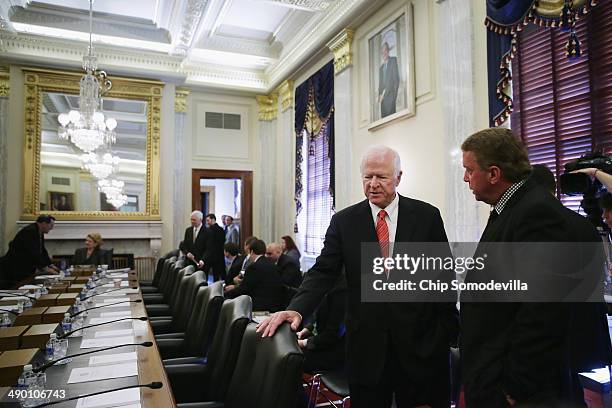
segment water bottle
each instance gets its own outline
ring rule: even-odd
[[[57,338],[57,334],[56,333],[52,333],[47,343],[46,344],[45,353],[46,351],[46,360],[49,361],[53,360],[55,355],[55,346]]]
[[[32,303],[30,298],[26,298],[24,301],[23,306],[24,309],[29,308],[33,307],[32,306]]]
[[[18,300],[17,303],[17,313],[21,314],[22,313],[24,308],[24,304],[23,300]]]
[[[38,378],[37,374],[33,372],[31,365],[28,365],[24,369],[24,382],[26,394],[25,398],[22,403],[22,407],[32,407],[39,404],[39,399],[35,397],[40,394],[41,390],[38,386]],[[29,367],[29,371],[27,368]]]
[[[27,386],[26,383],[26,378],[33,370],[32,364],[28,364],[23,367],[23,371],[19,378],[18,379],[16,388],[19,393],[19,398],[18,396],[19,401],[23,403],[26,399]]]
[[[44,389],[45,391],[46,385],[46,373],[43,371],[41,371],[37,373],[37,386],[40,390],[41,391],[40,398],[38,398],[38,403],[42,404],[43,403],[48,403],[50,400],[50,398],[45,396]]]
[[[63,321],[61,322],[61,326],[64,334],[72,330],[72,321],[70,315],[70,313],[66,313],[65,312]]]
[[[10,327],[12,323],[8,315],[8,313],[4,312],[0,315],[0,327]]]

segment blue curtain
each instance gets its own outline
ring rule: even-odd
[[[487,40],[488,95],[490,126],[498,126],[506,120],[512,111],[512,97],[504,92],[511,80],[510,63],[517,49],[517,35],[521,27],[531,23],[547,27],[558,27],[562,30],[568,32],[567,55],[569,59],[576,59],[580,57],[580,42],[573,29],[575,22],[579,16],[585,14],[596,4],[598,0],[586,0],[574,7],[573,2],[566,0],[558,0],[558,5],[561,12],[557,17],[546,16],[538,14],[538,0],[487,0],[487,16],[484,24],[488,27]]]
[[[303,188],[301,181],[302,173],[301,167],[303,156],[302,148],[303,138],[302,133],[305,127],[305,123],[308,109],[311,98],[316,112],[323,123],[327,123],[329,139],[330,177],[330,184],[329,189],[335,208],[335,164],[334,151],[335,147],[334,138],[334,69],[332,60],[296,88],[295,95],[295,128],[296,138],[295,187],[296,223],[293,230],[297,233],[297,218],[302,208],[300,198]]]

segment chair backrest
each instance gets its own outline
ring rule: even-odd
[[[162,275],[160,276],[159,287],[158,285],[159,292],[163,294],[169,284],[170,278],[170,272],[173,268],[176,260],[175,256],[165,260],[162,269]]]
[[[152,286],[157,287],[158,287],[159,283],[162,274],[162,270],[166,259],[162,257],[158,259],[153,277],[152,282]]]
[[[189,275],[185,274],[187,280],[185,288],[180,288],[177,297],[177,302],[173,313],[175,325],[179,332],[185,332],[191,315],[194,312],[193,307],[195,298],[199,287],[207,285],[206,277],[203,271],[197,271]]]
[[[194,266],[188,266],[177,270],[176,276],[171,293],[167,299],[166,299],[172,310],[174,316],[176,316],[175,312],[179,309],[179,305],[185,300],[189,286],[189,281],[188,277],[194,273]],[[178,261],[175,265],[175,270],[179,264]]]
[[[114,250],[115,249],[112,248],[108,249],[102,249],[102,256],[104,264],[108,265],[108,268],[111,269],[115,268],[113,258],[113,254]]]
[[[164,298],[167,303],[171,303],[171,300],[174,299],[173,295],[176,291],[178,287],[179,282],[179,273],[183,268],[183,262],[179,260],[175,262],[169,272],[169,279],[168,284],[164,291]],[[184,276],[184,272],[180,277]]]
[[[221,401],[225,399],[231,378],[236,365],[245,329],[251,319],[252,309],[252,299],[248,296],[244,295],[230,300],[225,300],[222,305],[217,326],[208,355],[207,370],[210,374],[208,380],[204,385],[205,389],[205,399],[212,401]]]
[[[217,327],[219,316],[224,299],[223,292],[223,282],[219,281],[210,286],[200,286],[198,287],[190,318],[186,326],[185,345],[190,356],[205,357],[208,351]],[[204,272],[200,271],[195,274],[202,273]]]
[[[292,332],[288,323],[281,325],[273,337],[262,338],[260,333],[255,332],[257,324],[251,322],[245,330],[238,360],[229,387],[225,404],[227,408],[249,407],[256,408],[283,408],[297,406],[298,387],[301,383],[304,357],[297,344],[296,334]]]

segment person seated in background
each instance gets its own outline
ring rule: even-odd
[[[284,254],[290,257],[295,261],[298,266],[300,265],[300,259],[301,255],[293,239],[289,236],[281,236],[281,243],[283,254]]]
[[[343,368],[345,360],[345,336],[346,328],[345,323],[347,295],[347,284],[344,273],[338,280],[335,286],[323,299],[317,310],[314,314],[311,323],[305,325],[303,329],[297,333],[299,347],[302,349],[305,358],[304,363],[304,372],[314,374],[319,372],[339,370]]]
[[[244,245],[244,250],[243,254],[237,257],[234,260],[227,273],[225,281],[226,285],[239,285],[242,281],[246,268],[250,265],[251,261],[248,255],[250,250],[250,245],[259,238],[251,236],[246,239]]]
[[[103,241],[101,235],[98,233],[89,233],[85,240],[85,247],[76,249],[72,262],[73,265],[109,265],[111,268],[112,256],[111,251],[106,251],[101,248]]]
[[[258,239],[250,244],[248,256],[251,261],[250,265],[245,270],[244,277],[239,285],[229,285],[224,288],[226,298],[235,298],[242,295],[247,295],[251,297],[253,302],[253,311],[277,311],[281,309],[284,303],[285,291],[277,268],[274,263],[264,256],[266,248],[264,241]]]
[[[299,287],[302,281],[302,275],[300,270],[294,259],[282,253],[282,249],[281,244],[274,242],[267,244],[266,252],[266,256],[278,267],[283,284],[295,288]]]
[[[40,215],[35,222],[25,227],[18,232],[10,243],[8,252],[0,260],[0,289],[7,289],[20,286],[20,285],[29,281],[36,275],[45,274],[56,274],[60,272],[57,267],[53,265],[44,244],[44,235],[48,233],[54,228],[55,218],[49,215]]]

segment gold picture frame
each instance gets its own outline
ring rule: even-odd
[[[160,142],[161,120],[161,97],[164,84],[158,81],[109,76],[113,86],[105,97],[121,98],[146,101],[149,107],[147,115],[146,172],[146,202],[144,211],[136,212],[102,211],[59,211],[41,210],[39,206],[41,154],[41,130],[42,96],[43,92],[62,92],[79,95],[79,82],[83,74],[78,72],[73,72],[23,67],[24,81],[24,110],[25,114],[24,133],[24,179],[22,220],[32,220],[41,214],[51,214],[59,220],[160,220],[159,198],[160,186]]]

